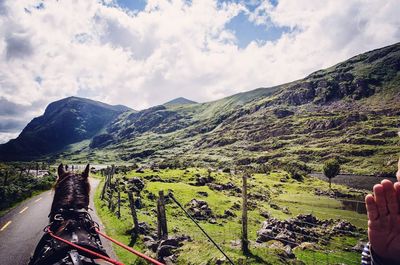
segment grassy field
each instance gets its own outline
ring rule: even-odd
[[[145,187],[141,194],[142,209],[138,209],[138,217],[140,222],[145,222],[156,230],[156,196],[161,189],[165,192],[171,191],[181,204],[185,205],[193,199],[203,200],[207,202],[216,218],[216,224],[205,221],[200,221],[201,226],[206,230],[236,264],[303,264],[358,264],[360,259],[360,252],[350,250],[361,240],[366,240],[365,229],[352,236],[337,235],[329,237],[326,242],[313,243],[309,248],[297,247],[292,250],[296,257],[291,259],[282,257],[282,246],[276,247],[278,245],[275,240],[260,244],[256,243],[257,233],[266,219],[260,215],[267,212],[272,217],[282,220],[292,218],[300,214],[312,214],[321,220],[337,219],[345,220],[362,229],[366,228],[366,216],[350,210],[345,210],[340,200],[326,196],[315,195],[316,190],[328,192],[328,184],[323,181],[308,177],[301,181],[291,179],[285,171],[275,171],[268,174],[254,174],[249,180],[249,234],[251,255],[246,257],[241,254],[239,241],[241,234],[241,209],[233,206],[241,203],[240,193],[231,190],[213,191],[207,186],[193,186],[198,176],[208,176],[208,170],[203,168],[190,168],[186,169],[168,169],[155,172],[149,169],[141,173],[132,171],[125,174],[126,178],[138,177],[145,181]],[[173,202],[168,202],[166,206],[169,236],[186,235],[192,239],[177,250],[177,264],[214,264],[223,257],[217,250]],[[99,190],[94,201],[99,214],[107,228],[107,233],[127,243],[131,243],[129,232],[133,225],[126,193],[122,193],[122,207],[120,220],[107,207],[108,202],[99,200]],[[211,172],[211,176],[215,179],[214,183],[220,184],[233,183],[236,187],[241,187],[241,177],[221,172]],[[136,258],[122,250],[116,250],[121,261],[127,264],[141,264]],[[339,185],[333,185],[333,189],[342,194],[351,194],[358,197],[361,193]],[[135,242],[134,247],[154,256],[156,255],[145,247],[141,237]],[[229,217],[223,217],[225,210],[231,210],[235,216]],[[150,181],[151,177],[157,181]],[[114,178],[123,177],[118,175]]]

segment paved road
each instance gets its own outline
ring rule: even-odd
[[[48,215],[54,195],[52,191],[47,191],[24,202],[1,218],[0,219],[0,265],[24,265],[28,263],[30,257],[43,234],[43,229],[48,223]],[[91,194],[90,207],[94,210],[93,201],[93,194],[99,182],[97,179],[91,179]],[[108,254],[115,259],[115,255],[109,242],[102,240]],[[98,217],[95,212],[92,212],[92,216],[94,220],[100,223]],[[102,230],[105,228],[100,224]]]

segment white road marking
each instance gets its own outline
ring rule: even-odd
[[[12,222],[13,221],[8,221],[0,230],[1,231],[5,230]]]
[[[41,197],[37,199],[33,202],[37,202],[41,200],[43,198]]]
[[[27,210],[29,208],[27,207],[26,207],[19,212],[20,214]]]

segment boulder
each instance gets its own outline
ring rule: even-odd
[[[214,180],[214,178],[210,176],[207,177],[198,175],[196,178],[194,185],[197,186],[204,186],[209,183],[212,183]]]
[[[197,193],[197,194],[203,197],[208,197],[208,193],[204,191],[200,191],[198,192]]]
[[[159,260],[163,260],[167,257],[173,255],[174,250],[178,249],[177,248],[177,247],[170,245],[160,245],[157,249],[156,253],[158,261]]]
[[[225,218],[232,217],[236,217],[236,214],[230,210],[228,209],[229,210],[225,210],[224,213],[223,217]]]
[[[198,220],[206,220],[213,216],[212,210],[209,207],[206,201],[205,201],[193,199],[187,204],[186,203],[186,207],[188,207],[188,211],[191,216]]]
[[[128,180],[128,186],[131,191],[136,192],[140,192],[144,189],[145,185],[144,181],[140,178],[138,177],[133,177]]]

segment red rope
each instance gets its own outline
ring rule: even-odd
[[[53,233],[48,226],[46,229],[47,233],[54,238],[77,249],[87,253],[95,256],[99,258],[107,261],[115,265],[124,265],[124,264],[118,261],[114,260],[110,258],[88,249],[75,244],[69,241],[57,236],[53,234]],[[127,246],[122,243],[115,240],[103,233],[97,228],[95,228],[96,232],[102,236],[123,248],[136,255],[156,265],[164,265],[164,264],[133,249]]]
[[[114,260],[110,258],[88,249],[75,244],[69,241],[55,235],[53,233],[50,229],[51,228],[47,228],[46,230],[49,234],[49,235],[58,240],[77,249],[92,255],[116,265],[124,265],[124,264],[118,261]]]
[[[142,253],[135,250],[127,246],[120,242],[119,242],[103,233],[98,229],[96,227],[96,232],[102,236],[116,244],[134,254],[156,265],[164,265],[164,264],[152,258],[147,256]]]

